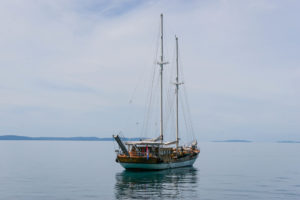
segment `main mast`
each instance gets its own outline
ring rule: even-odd
[[[164,62],[163,49],[163,14],[161,14],[161,55],[160,62],[157,63],[160,65],[160,73],[161,81],[160,79],[161,85],[160,83],[161,91],[161,98],[160,100],[161,106],[160,110],[161,108],[160,114],[161,112],[160,117],[161,117],[160,122],[161,120],[160,125],[160,137],[161,143],[163,140],[163,66],[168,63],[166,62]]]

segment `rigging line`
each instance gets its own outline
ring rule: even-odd
[[[171,136],[171,138],[174,138],[175,134],[174,136],[175,130],[175,118],[174,109],[172,109],[169,114],[168,122],[167,127],[168,125],[169,131],[170,131],[169,136]]]
[[[169,85],[167,92],[168,107],[167,105],[168,110],[166,121],[168,130],[169,130],[173,137],[172,138],[174,137],[173,133],[175,132],[175,116],[174,114],[175,110],[174,106],[175,102],[174,87],[173,88],[174,78],[174,71],[176,66],[174,65],[174,61],[173,63],[169,69],[170,75],[169,74],[168,87]],[[174,56],[176,52],[175,53],[175,48],[174,51]],[[169,136],[171,135],[167,135]]]
[[[192,120],[191,115],[191,113],[189,103],[187,91],[186,85],[184,84],[183,85],[183,93],[185,98],[185,102],[187,109],[187,113],[188,111],[187,115],[189,116],[187,116],[190,122],[190,127],[194,138],[195,140],[195,134]],[[184,72],[182,68],[180,68],[181,78],[182,76],[182,81],[184,82]],[[181,64],[182,62],[181,58],[179,61],[181,66],[183,64]]]
[[[175,99],[174,96],[174,92],[173,83],[171,83],[171,81],[173,79],[169,78],[171,79],[167,81],[170,82],[168,85],[169,85],[167,92],[168,107],[167,105],[167,107],[169,112],[173,111],[174,110],[173,106],[174,106]]]
[[[151,86],[149,90],[148,89],[148,94],[146,99],[145,110],[146,111],[144,117],[143,129],[146,137],[147,134],[148,125],[149,119],[148,121],[149,117],[149,114],[151,110],[152,103],[152,99],[154,84],[155,80],[156,68],[156,66],[153,71],[151,82]],[[148,101],[150,102],[147,102]]]
[[[157,118],[158,120],[157,116],[159,116],[159,111],[158,107],[159,103],[158,93],[156,92],[154,92],[153,91],[152,102],[152,106],[149,111],[147,118],[148,121],[147,122],[148,125],[154,123],[155,126],[158,123]],[[147,126],[147,131],[153,132],[158,127],[152,126],[151,125],[149,129]],[[158,79],[159,77],[157,75],[157,81],[155,81],[156,85],[154,88],[155,88],[155,91],[159,88],[159,83]],[[157,137],[157,135],[155,132],[155,137]]]
[[[172,87],[169,87],[167,91],[167,95],[166,97],[167,101],[166,110],[165,109],[166,113],[166,123],[169,123],[171,117],[173,112],[174,112],[174,108],[173,108],[175,100],[174,99],[172,93],[173,95],[173,90],[169,89]]]
[[[148,70],[142,70],[141,75],[140,75],[137,83],[135,87],[129,100],[129,104],[131,104],[133,101],[134,97],[136,94],[142,80],[144,80],[145,74]],[[159,43],[160,33],[159,29],[160,25],[158,22],[158,26],[156,38],[155,37],[156,43],[155,41],[156,46],[154,51],[155,51],[153,62],[152,68],[154,66],[156,66],[156,62],[158,57],[158,53],[159,47],[158,49]],[[140,132],[141,130],[141,136],[144,136],[144,130],[145,118],[144,116],[142,126]],[[145,102],[144,113],[145,116],[146,110],[147,102]],[[144,81],[143,85],[146,85],[145,81]],[[146,100],[147,98],[147,93],[146,95]]]
[[[159,21],[158,26],[156,40],[155,54],[154,59],[153,65],[152,68],[154,65],[154,68],[151,81],[151,88],[149,88],[148,93],[148,95],[146,96],[144,112],[144,116],[142,128],[142,134],[146,136],[147,135],[148,125],[148,121],[147,119],[149,118],[150,110],[152,102],[152,96],[154,84],[156,71],[156,63],[158,56],[159,47],[160,31],[160,23]],[[149,102],[146,101],[149,100]]]
[[[169,97],[170,100],[169,101],[167,109],[168,108],[167,112],[168,110],[168,114],[167,117],[168,115],[167,119],[167,121],[172,111],[173,113],[174,109],[175,108],[173,108],[175,100],[176,99],[172,98]]]
[[[172,107],[171,106],[173,101],[172,94],[170,87],[168,87],[167,90],[165,97],[166,95],[166,101],[167,99],[166,103],[167,103],[166,107],[166,111],[168,111],[172,109]]]
[[[186,86],[184,85],[183,89],[183,93],[185,98],[186,107],[187,107],[188,116],[190,123],[191,128],[193,136],[195,137],[194,127],[193,126],[192,117],[190,109],[189,100]]]
[[[171,68],[170,79],[174,81],[176,76],[175,72],[176,70],[176,45],[173,49],[172,59],[173,63]],[[178,56],[179,58],[179,55]]]
[[[145,72],[148,70],[141,70],[143,71],[139,73],[140,75],[138,78],[137,82],[131,96],[130,95],[129,103],[130,105],[133,101],[133,99],[135,95],[136,94],[138,89],[141,84],[142,80],[144,80],[145,74]],[[142,68],[144,69],[147,67]]]
[[[116,148],[115,141],[113,141],[114,150],[116,150]],[[119,149],[119,148],[118,147],[118,149]]]
[[[192,124],[191,117],[190,113],[189,106],[187,98],[186,98],[183,100],[182,96],[186,96],[186,87],[187,86],[183,85],[183,89],[182,87],[181,91],[184,91],[179,93],[182,110],[181,112],[182,112],[184,117],[185,125],[187,132],[191,132],[193,137],[194,137],[194,132]],[[184,78],[183,67],[181,67],[179,68],[180,72],[181,81],[184,82]],[[181,61],[180,52],[178,52],[178,59],[180,63],[178,64],[181,66],[183,66]]]
[[[184,108],[184,104],[180,104],[182,109],[183,119],[184,117],[185,126],[187,134],[190,134],[190,127],[189,127],[187,118],[185,109]],[[182,100],[182,95],[179,95],[179,97],[181,100],[182,102],[183,98]]]
[[[173,64],[172,64],[168,70],[169,72],[169,76],[167,82],[169,87],[167,89],[166,97],[167,101],[166,112],[167,110],[166,118],[166,122],[168,125],[168,126],[170,125],[170,121],[172,118],[173,113],[174,115],[174,104],[175,100],[173,83],[174,81],[174,75],[173,73],[175,68]],[[175,51],[174,52],[175,54]],[[166,128],[167,130],[167,127]]]
[[[187,134],[189,132],[189,128],[187,123],[185,111],[183,103],[181,103],[180,102],[181,112],[184,119],[184,122]],[[180,101],[181,102],[182,102],[182,95],[179,95]]]
[[[188,100],[188,96],[186,91],[186,87],[184,85],[184,91],[183,91],[185,102],[187,109],[187,116],[190,123],[190,127],[193,138],[195,139],[195,134],[192,121],[190,108]]]
[[[173,111],[174,113],[174,108],[173,108],[175,100],[174,98],[173,91],[174,91],[173,84],[175,78],[174,77],[174,72],[176,65],[175,67],[175,62],[172,62],[168,70],[170,72],[169,75],[169,79],[167,81],[169,86],[167,92],[167,100],[169,111],[169,115],[171,115]],[[173,48],[173,52],[172,61],[174,61],[176,56],[176,48]],[[169,116],[168,116],[167,120],[171,117]]]
[[[168,110],[167,110],[168,112],[166,116],[167,116],[166,121],[167,126],[166,129],[167,129],[168,126],[172,121],[174,113],[174,106],[175,98],[169,98],[171,99],[168,105]]]
[[[155,71],[156,71],[154,67],[153,69],[151,86],[148,90],[147,97],[146,95],[145,102],[145,110],[144,114],[143,127],[143,131],[147,129],[144,129],[145,125],[147,128],[147,116],[149,111],[149,107],[151,107],[151,98],[150,98],[152,95],[153,85],[155,77]]]
[[[146,121],[147,119],[147,131],[149,131],[149,124],[153,123],[152,122],[152,119],[155,119],[157,112],[158,114],[158,109],[155,108],[158,108],[159,101],[158,94],[156,91],[158,91],[159,85],[159,80],[158,82],[159,76],[157,72],[156,77],[156,79],[154,81],[155,84],[152,90],[152,96],[150,97],[151,101],[151,106],[148,111]],[[158,68],[157,69],[158,71]]]
[[[195,134],[192,120],[190,108],[188,99],[188,95],[185,87],[184,89],[184,94],[185,102],[187,109],[187,115],[189,122],[192,135],[195,140]]]

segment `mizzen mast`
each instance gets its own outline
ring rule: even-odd
[[[179,113],[178,103],[179,105],[178,99],[179,85],[183,84],[183,82],[179,82],[179,69],[178,65],[179,67],[178,60],[178,38],[179,37],[175,36],[176,42],[176,81],[175,83],[176,87],[175,91],[176,95],[176,148],[178,148],[179,140],[179,118],[178,111]]]
[[[160,65],[160,75],[161,81],[160,79],[161,84],[160,85],[161,89],[160,104],[161,104],[160,113],[161,117],[160,115],[160,139],[162,143],[163,141],[163,68],[165,64],[169,64],[166,62],[164,62],[163,45],[163,14],[161,14],[161,51],[160,62],[158,62],[158,65]]]

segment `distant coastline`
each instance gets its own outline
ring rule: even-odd
[[[0,141],[3,140],[9,140],[22,141],[20,140],[27,141],[112,141],[115,140],[111,137],[106,137],[102,138],[98,137],[31,137],[27,136],[11,135],[0,135]],[[249,140],[244,140],[233,139],[229,140],[214,140],[210,142],[223,143],[253,143],[253,141]],[[121,139],[124,141],[137,141],[142,140],[147,138],[133,137],[135,138],[125,138],[125,137]],[[274,141],[277,143],[292,143],[292,144],[296,143],[300,143],[300,141],[286,140],[281,140],[279,141]]]
[[[89,137],[30,137],[26,136],[10,135],[2,135],[4,136],[0,136],[0,140],[21,140],[40,141],[113,141],[113,137],[109,138]],[[122,140],[127,141],[137,141],[142,139],[144,138],[122,138]]]
[[[277,143],[300,143],[300,141],[295,141],[286,140],[282,141],[277,141]]]

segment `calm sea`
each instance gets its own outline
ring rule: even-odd
[[[129,172],[122,169],[115,161],[114,146],[113,142],[30,141],[0,141],[0,200],[25,200],[70,199],[74,200],[93,199],[175,199],[226,199],[230,200],[255,199],[300,199],[300,144],[252,143],[200,143],[201,154],[193,167],[153,172]]]

